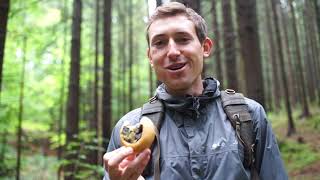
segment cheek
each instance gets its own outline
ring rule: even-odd
[[[152,61],[155,66],[159,66],[163,65],[164,61],[165,58],[163,54],[165,53],[161,52],[161,50],[153,50],[151,53]]]

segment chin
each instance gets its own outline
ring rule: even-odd
[[[177,81],[172,81],[169,83],[165,83],[169,88],[170,89],[174,91],[180,92],[190,88],[191,87],[191,83],[190,82],[186,82],[181,80],[175,80]]]

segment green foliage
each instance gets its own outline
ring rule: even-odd
[[[297,142],[290,140],[284,140],[286,141],[279,142],[279,147],[283,158],[287,167],[288,171],[291,171],[302,168],[318,160],[320,160],[320,153],[313,150],[306,144],[297,143]]]
[[[32,155],[24,156],[22,166],[23,164],[22,171],[23,169],[21,176],[24,179],[29,180],[40,179],[53,180],[57,179],[57,172],[58,162],[55,156],[44,156],[41,154],[36,153]]]
[[[98,165],[93,165],[88,162],[89,153],[94,150],[96,150],[102,152],[105,150],[96,144],[100,144],[99,140],[96,138],[94,138],[94,132],[86,131],[82,131],[79,135],[78,137],[75,137],[75,141],[72,142],[67,145],[65,155],[73,158],[70,160],[65,159],[60,162],[62,167],[71,164],[75,165],[75,172],[69,172],[67,173],[72,173],[76,178],[81,179],[89,179],[95,177],[94,179],[97,179],[102,177],[104,172],[102,166]]]
[[[15,130],[13,125],[14,125],[12,121],[13,120],[15,119],[14,114],[15,116],[15,111],[14,107],[10,106],[9,104],[5,105],[4,104],[0,104],[0,132],[14,132],[14,130]]]
[[[313,129],[314,127],[314,129],[319,131],[320,133],[320,116],[312,116],[309,120],[308,118],[308,122]]]
[[[61,141],[60,143],[59,140],[59,135],[57,134],[52,134],[54,135],[50,136],[50,140],[51,146],[49,146],[53,149],[54,149],[58,148],[61,144],[61,146],[64,146],[66,142],[66,135],[63,133],[61,136],[60,142]]]
[[[14,177],[15,173],[16,161],[16,156],[15,152],[16,152],[14,148],[6,144],[7,145],[0,144],[0,150],[2,150],[2,148],[5,152],[5,156],[2,162],[1,160],[0,163],[0,179],[2,179],[1,177]]]

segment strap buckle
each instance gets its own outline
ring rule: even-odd
[[[155,102],[158,98],[158,96],[156,95],[154,96],[149,99],[149,103],[151,104]]]
[[[228,94],[235,94],[235,90],[231,89],[225,89],[225,92]]]

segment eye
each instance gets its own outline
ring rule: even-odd
[[[165,46],[166,42],[165,40],[157,40],[153,42],[152,45],[153,46],[157,48],[160,48]]]
[[[164,42],[160,40],[158,41],[157,41],[153,44],[156,46],[160,46],[164,44]]]
[[[190,40],[190,38],[184,37],[180,37],[176,39],[176,42],[180,44],[187,44]]]

